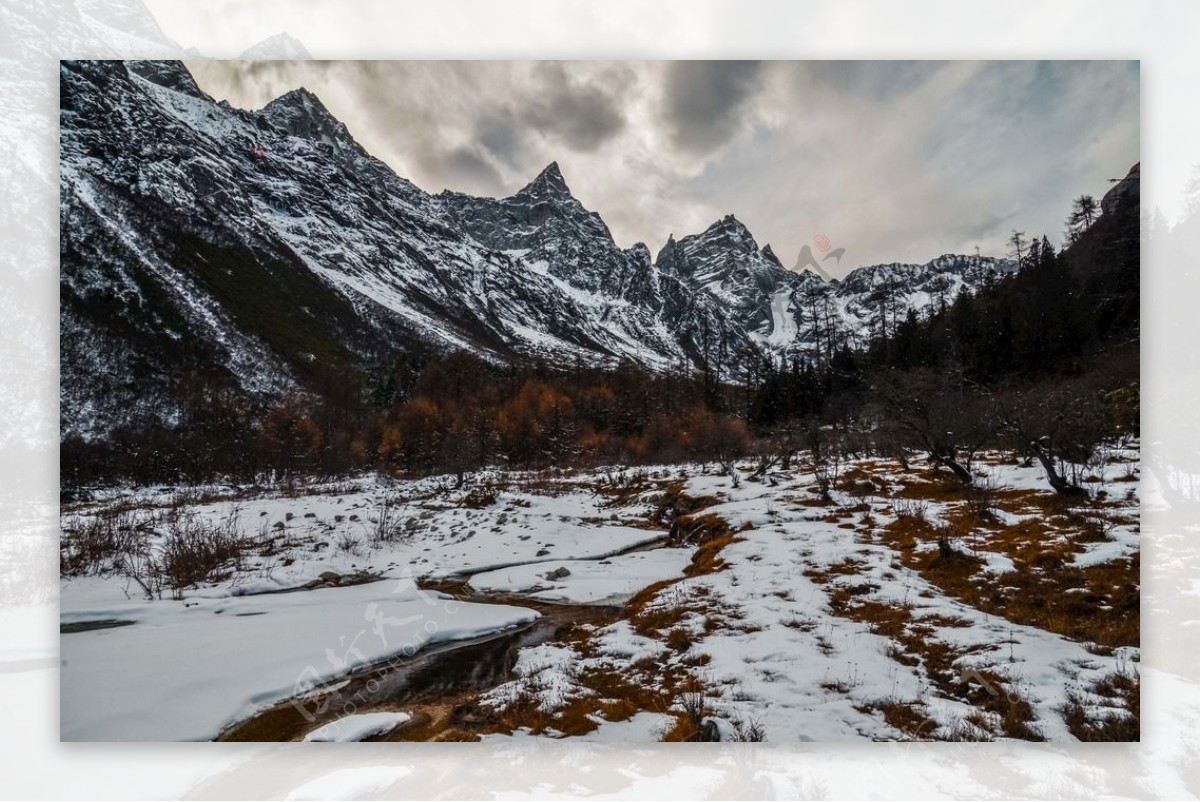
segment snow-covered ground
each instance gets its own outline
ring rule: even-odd
[[[1058,508],[1040,470],[988,454],[975,467],[994,495],[982,519],[969,516],[964,494],[926,468],[865,459],[846,463],[830,502],[820,500],[813,476],[802,468],[734,481],[696,464],[554,476],[480,474],[456,490],[446,478],[399,482],[376,477],[293,492],[209,488],[122,493],[64,513],[65,530],[124,505],[122,522],[162,548],[188,520],[242,532],[252,547],[215,579],[150,601],[113,561],[62,582],[62,737],[66,740],[204,739],[273,704],[361,668],[434,645],[528,625],[539,613],[520,605],[629,604],[616,619],[576,622],[567,637],[522,646],[508,682],[478,692],[479,705],[499,718],[475,734],[561,737],[565,731],[593,740],[656,740],[679,728],[687,692],[703,697],[700,714],[721,737],[778,740],[1075,738],[1064,713],[1072,704],[1093,720],[1127,715],[1112,686],[1137,680],[1138,451],[1136,443],[1112,451],[1085,481],[1094,499]],[[668,519],[654,516],[670,491],[708,500],[700,514],[724,519],[732,533],[702,547],[665,545]],[[1132,626],[1132,633],[1093,644],[1070,628],[1081,608]],[[467,595],[457,600],[417,584],[456,580]],[[536,725],[505,715],[517,703],[537,710]],[[1017,595],[1045,592],[1048,611],[1044,616]],[[939,564],[939,536],[951,555]]]
[[[791,307],[792,288],[788,287],[777,291],[771,297],[771,306],[772,324],[771,331],[766,341],[773,346],[782,346],[795,340],[798,332],[798,328]]]
[[[691,561],[691,550],[671,548],[637,552],[600,560],[574,560],[527,564],[472,575],[469,586],[481,592],[510,592],[550,602],[590,603],[621,603],[627,601],[640,590],[658,581],[680,578]]]
[[[533,621],[538,613],[519,607],[462,603],[417,589],[410,580],[392,580],[350,587],[222,599],[186,598],[182,601],[129,602],[61,613],[64,625],[90,621],[130,621],[126,624],[61,635],[61,736],[63,740],[143,741],[213,739],[227,726],[277,702],[304,693],[352,670],[441,642],[475,637]]]
[[[379,712],[375,713],[353,714],[321,726],[307,734],[303,740],[310,742],[352,742],[386,733],[398,726],[411,720],[411,716],[403,712]]]

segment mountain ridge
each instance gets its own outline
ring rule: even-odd
[[[507,198],[481,198],[450,191],[429,195],[363,149],[313,92],[297,87],[255,111],[238,110],[203,93],[180,62],[62,62],[62,430],[65,435],[101,436],[149,421],[168,424],[187,415],[179,375],[216,374],[234,390],[259,403],[315,387],[329,366],[364,366],[401,355],[464,349],[498,364],[529,359],[610,364],[627,359],[652,370],[711,369],[730,377],[751,360],[813,353],[815,305],[836,317],[848,342],[869,338],[881,303],[913,309],[1013,268],[1005,259],[947,256],[923,266],[899,265],[859,268],[837,282],[789,271],[732,213],[698,233],[670,239],[654,258],[645,243],[619,248],[602,218],[574,197],[556,160]]]

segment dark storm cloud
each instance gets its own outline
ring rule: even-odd
[[[480,144],[504,164],[510,167],[515,167],[521,164],[527,156],[529,147],[528,138],[528,125],[509,109],[492,112],[486,112],[477,119],[475,125],[475,135]]]
[[[472,147],[462,146],[441,154],[431,155],[433,159],[441,159],[437,166],[438,172],[444,176],[448,187],[468,185],[480,188],[475,191],[490,195],[500,194],[504,188],[504,182],[496,168]]]
[[[548,62],[539,65],[536,75],[536,90],[526,98],[526,105],[514,114],[515,119],[535,126],[575,150],[592,151],[618,134],[627,123],[615,87],[602,85],[599,81],[591,80],[583,81],[573,77],[561,62]]]
[[[587,73],[553,62],[515,62],[490,66],[475,62],[362,62],[226,62],[216,68],[224,73],[227,92],[254,99],[258,107],[289,88],[279,75],[289,73],[294,83],[306,83],[370,150],[390,161],[419,184],[434,191],[444,188],[495,195],[510,187],[504,172],[521,184],[547,163],[569,152],[593,152],[620,134],[626,125],[622,88],[629,83],[629,69],[618,65]],[[213,68],[199,62],[194,67],[205,74]]]
[[[948,252],[1002,255],[1010,229],[1049,235],[1057,244],[1072,198],[1084,193],[1100,195],[1138,159],[1139,83],[1136,63],[1124,62],[193,62],[197,82],[209,93],[244,108],[256,108],[301,84],[318,95],[366,149],[422,188],[499,196],[515,193],[551,161],[558,161],[573,192],[587,207],[600,213],[621,246],[643,241],[656,253],[668,236],[697,232],[733,212],[788,265],[820,233],[846,254],[830,271],[839,276],[862,264],[898,261],[922,262]]]
[[[671,143],[683,151],[698,155],[705,155],[721,146],[737,132],[745,121],[742,110],[759,85],[762,68],[761,62],[716,61],[712,62],[670,62],[666,69],[662,87],[662,119]]]

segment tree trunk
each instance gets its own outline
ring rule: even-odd
[[[943,466],[951,470],[964,484],[973,485],[974,478],[968,470],[955,459],[951,456],[942,455],[935,453],[930,454],[935,463]]]
[[[1068,496],[1087,496],[1086,490],[1069,482],[1059,474],[1047,449],[1036,441],[1030,444],[1034,453],[1046,473],[1048,482],[1057,493]]]

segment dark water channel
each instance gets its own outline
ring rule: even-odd
[[[388,737],[418,736],[421,729],[437,730],[435,718],[451,718],[460,702],[512,680],[519,649],[562,638],[574,625],[583,623],[605,625],[619,618],[622,606],[552,604],[506,594],[479,594],[460,581],[425,585],[426,589],[448,593],[463,602],[516,605],[536,610],[542,615],[532,623],[472,639],[439,643],[407,657],[398,657],[357,671],[302,698],[281,703],[227,729],[217,740],[232,741],[295,741],[312,729],[351,714],[382,710],[402,710],[414,714],[413,719]]]

